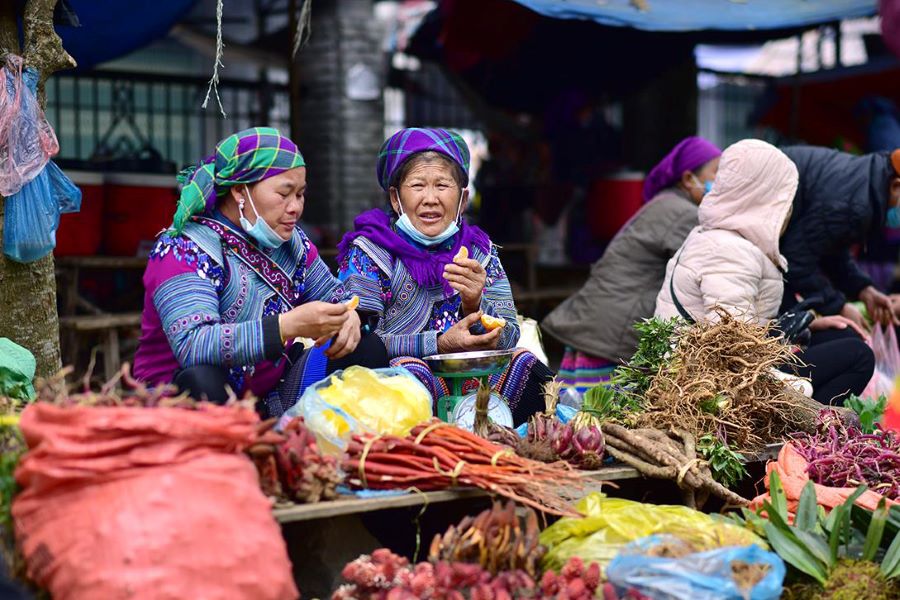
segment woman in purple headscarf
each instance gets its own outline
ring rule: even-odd
[[[483,231],[466,223],[463,216],[468,203],[469,149],[457,133],[441,129],[409,128],[396,133],[384,143],[378,157],[377,174],[380,185],[389,196],[389,208],[368,210],[356,219],[354,230],[346,235],[339,246],[339,277],[348,293],[360,296],[359,310],[378,316],[377,332],[385,344],[393,365],[407,367],[430,389],[435,399],[448,394],[446,382],[434,376],[422,358],[442,353],[515,348],[519,338],[517,314],[508,280],[493,244]],[[544,407],[539,389],[553,374],[528,351],[518,351],[506,371],[491,378],[494,389],[507,399],[517,424]],[[488,332],[481,321],[483,315],[506,320],[505,326]],[[459,256],[463,248],[467,256]]]
[[[666,264],[698,222],[698,205],[712,186],[721,153],[718,147],[701,137],[689,137],[680,142],[648,173],[643,190],[645,204],[611,241],[600,260],[593,265],[590,278],[580,290],[554,310],[542,323],[542,328],[568,346],[559,374],[564,383],[581,392],[608,380],[615,366],[632,357],[637,345],[637,335],[633,327],[636,322],[653,316],[656,298],[665,276]]]

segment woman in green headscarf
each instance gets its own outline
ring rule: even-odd
[[[261,399],[257,407],[264,416],[278,416],[295,403],[304,389],[333,371],[356,363],[375,368],[388,365],[386,350],[376,335],[363,335],[357,312],[345,304],[350,298],[298,224],[305,204],[306,172],[305,161],[294,143],[272,128],[254,128],[235,133],[217,144],[215,155],[181,174],[183,186],[172,228],[159,237],[151,253],[144,277],[145,297],[140,345],[135,360],[135,376],[150,384],[174,383],[195,397],[224,402],[227,397],[226,385],[239,395],[249,391]],[[299,337],[316,339],[316,346],[308,351],[290,341]]]

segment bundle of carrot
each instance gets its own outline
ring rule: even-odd
[[[518,456],[509,448],[492,443],[474,434],[437,420],[414,427],[409,436],[373,435],[353,436],[341,466],[348,474],[350,484],[357,488],[380,489],[416,489],[422,491],[442,490],[459,485],[478,487],[550,514],[574,517],[580,516],[559,493],[559,487],[579,488],[582,484],[578,473],[565,463],[546,464]]]

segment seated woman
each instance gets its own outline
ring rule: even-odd
[[[460,135],[443,129],[403,129],[384,142],[376,165],[379,183],[389,196],[390,210],[374,209],[364,213],[355,220],[355,230],[346,235],[339,246],[339,276],[348,293],[360,296],[360,308],[381,318],[376,331],[384,342],[393,365],[404,366],[414,373],[430,390],[435,399],[448,393],[447,383],[433,376],[422,357],[442,353],[515,348],[520,334],[510,286],[495,247],[485,233],[462,219],[468,202],[469,149]],[[507,399],[517,424],[544,407],[540,389],[553,373],[526,350],[516,353],[506,371],[492,378],[493,389]],[[482,314],[507,320],[504,328],[487,331],[480,322]],[[454,259],[463,247],[468,250],[468,257]]]
[[[582,392],[608,380],[615,367],[632,357],[637,348],[638,338],[634,324],[653,315],[656,298],[663,281],[667,261],[671,258],[697,223],[697,208],[715,177],[721,150],[703,137],[690,137],[681,141],[649,173],[644,183],[643,196],[646,203],[622,228],[607,247],[601,259],[594,264],[589,278],[581,289],[551,312],[541,324],[543,330],[564,343],[566,349],[559,375],[566,385]]]
[[[141,340],[135,360],[135,376],[150,385],[173,383],[194,397],[221,403],[227,399],[227,385],[238,396],[250,391],[260,399],[257,407],[265,417],[278,416],[297,401],[302,390],[330,372],[356,363],[375,368],[388,365],[384,346],[376,335],[362,336],[359,315],[343,303],[352,297],[332,274],[298,224],[304,208],[307,175],[304,160],[295,144],[272,128],[253,128],[231,135],[217,144],[215,154],[178,177],[184,183],[171,229],[161,234],[152,250],[144,277],[145,294]],[[302,345],[291,343],[297,337],[317,339],[317,347],[305,352]]]
[[[668,263],[666,277],[657,298],[656,315],[664,318],[681,317],[690,321],[714,320],[718,316],[714,309],[718,305],[737,317],[765,325],[777,317],[784,287],[783,276],[789,265],[779,251],[779,240],[786,228],[798,182],[798,169],[784,153],[767,143],[757,140],[742,140],[724,151],[713,188],[700,205],[698,226],[690,234],[679,251]],[[820,402],[841,404],[848,394],[860,394],[871,378],[874,367],[874,355],[859,335],[834,336],[829,330],[855,331],[856,325],[849,320],[838,316],[817,318],[811,325],[813,342],[798,354],[805,365],[797,374],[811,379],[814,398]]]

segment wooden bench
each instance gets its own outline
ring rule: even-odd
[[[120,369],[121,363],[119,337],[119,329],[139,327],[141,320],[141,312],[110,314],[104,314],[81,316],[66,316],[60,318],[60,329],[69,332],[77,339],[77,333],[99,333],[102,339],[101,345],[104,361],[104,376],[108,379],[112,378]],[[70,364],[74,362],[74,357],[69,357]]]

